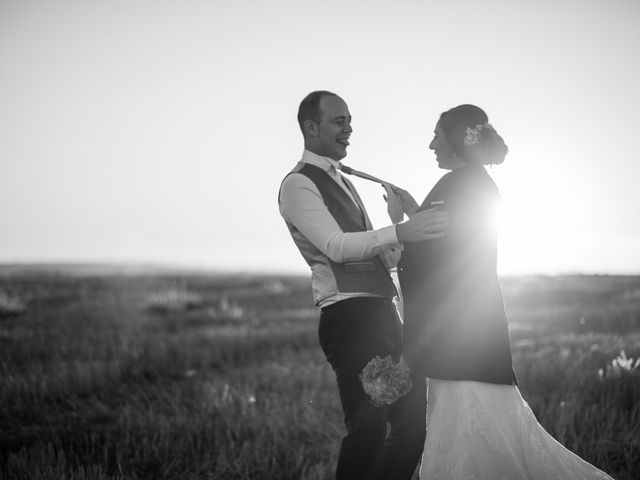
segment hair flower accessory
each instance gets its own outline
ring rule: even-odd
[[[464,145],[467,146],[477,145],[481,136],[481,130],[486,129],[493,130],[493,127],[488,123],[483,124],[476,124],[475,128],[467,127],[466,130],[466,134],[464,138]]]
[[[410,369],[402,357],[397,364],[390,355],[383,358],[376,356],[364,367],[359,376],[363,389],[370,399],[374,406],[379,407],[391,404],[408,393],[413,387],[412,380],[410,374]]]

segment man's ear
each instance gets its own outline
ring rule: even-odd
[[[305,132],[308,136],[313,137],[317,137],[318,133],[318,125],[315,121],[311,120],[305,120],[303,124]]]

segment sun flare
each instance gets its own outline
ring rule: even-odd
[[[501,190],[502,199],[495,211],[493,220],[499,227],[498,269],[501,274],[521,274],[533,271],[554,274],[567,270],[567,265],[577,270],[581,267],[579,251],[584,245],[584,229],[585,215],[584,208],[574,204],[571,197],[566,192],[566,186],[558,181],[552,183],[546,178],[535,179],[513,174],[507,170],[499,175],[493,175]],[[538,185],[545,185],[545,191],[541,193]]]

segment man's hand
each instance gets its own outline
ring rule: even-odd
[[[400,222],[404,219],[404,211],[401,199],[398,195],[395,194],[391,186],[391,185],[385,183],[383,186],[387,194],[382,196],[387,203],[387,211],[392,223],[396,224]]]
[[[398,187],[394,185],[389,185],[394,194],[400,198],[404,212],[410,217],[414,215],[419,206],[413,197],[405,190]]]
[[[400,243],[407,243],[418,242],[440,238],[444,236],[444,231],[448,225],[448,212],[430,209],[416,213],[407,222],[399,223],[396,227],[396,234]]]

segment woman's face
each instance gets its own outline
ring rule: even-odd
[[[433,150],[436,156],[436,160],[438,163],[439,168],[450,170],[454,168],[456,161],[454,153],[442,130],[439,121],[434,130],[434,137],[429,145],[429,149]]]

